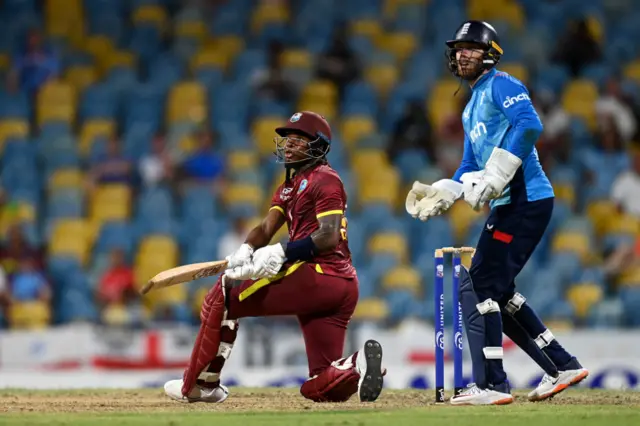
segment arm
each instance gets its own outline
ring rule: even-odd
[[[506,140],[504,148],[510,153],[523,160],[531,153],[535,144],[543,131],[543,126],[539,117],[530,99],[527,89],[522,85],[504,76],[497,76],[493,86],[493,100],[498,109],[503,113],[508,120],[511,127],[506,136]]]
[[[250,231],[245,241],[253,250],[261,248],[269,244],[269,243],[273,237],[284,224],[285,220],[284,214],[282,208],[278,206],[274,206],[269,211],[266,217],[262,221],[262,222]]]
[[[480,169],[475,158],[473,150],[470,139],[468,137],[465,132],[463,156],[461,163],[459,167],[455,173],[452,179],[457,182],[461,182],[461,176],[468,172],[472,172],[479,171]]]

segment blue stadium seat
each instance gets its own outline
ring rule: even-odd
[[[48,201],[47,212],[49,219],[70,218],[77,218],[84,217],[85,211],[84,203],[85,201],[82,192],[78,189],[62,189],[56,191],[51,194]]]
[[[144,189],[145,190],[138,196],[137,201],[136,216],[138,219],[151,221],[159,219],[170,219],[175,216],[174,209],[174,205],[172,196],[169,190],[162,187]]]
[[[130,224],[126,222],[119,222],[107,222],[103,224],[97,237],[95,249],[97,254],[107,253],[115,249],[119,249],[124,251],[128,256],[132,253],[134,245],[134,240]]]
[[[115,119],[118,112],[118,93],[114,92],[111,86],[103,83],[93,85],[87,88],[82,95],[80,106],[80,115],[82,120],[95,119]]]
[[[13,94],[5,92],[0,92],[0,118],[5,119],[23,119],[27,120],[30,119],[30,114],[31,108],[29,104],[29,100],[26,94],[21,92]]]

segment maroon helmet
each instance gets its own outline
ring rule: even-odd
[[[280,136],[275,138],[277,161],[288,164],[305,162],[309,160],[316,160],[325,158],[330,149],[331,143],[331,129],[329,124],[324,117],[314,112],[308,111],[301,111],[292,115],[285,125],[275,129],[276,133]],[[306,157],[295,161],[288,161],[285,152],[287,141],[296,139],[293,135],[303,135],[310,140],[304,142],[307,144]]]

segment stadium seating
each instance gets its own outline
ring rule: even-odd
[[[558,2],[540,8],[535,0],[402,0],[333,2],[306,0],[291,9],[283,3],[242,0],[222,2],[210,17],[179,1],[49,0],[7,2],[2,13],[41,23],[47,40],[60,57],[60,77],[47,82],[34,97],[7,90],[0,91],[0,182],[14,208],[1,212],[0,231],[5,233],[12,222],[23,221],[30,240],[41,242],[47,249],[47,270],[56,284],[52,311],[38,303],[17,305],[6,315],[10,326],[39,328],[49,323],[98,318],[91,293],[112,249],[122,249],[133,263],[137,287],[163,268],[222,256],[216,243],[238,214],[257,220],[268,207],[272,191],[283,181],[282,169],[272,161],[274,129],[296,110],[315,110],[331,121],[334,139],[329,161],[339,171],[349,196],[348,240],[360,278],[361,300],[354,317],[359,321],[399,321],[411,315],[430,321],[433,275],[433,249],[446,245],[473,245],[482,231],[484,215],[459,202],[446,215],[424,223],[410,219],[403,209],[404,196],[414,179],[435,180],[446,173],[422,151],[408,148],[391,159],[386,155],[389,138],[409,101],[423,103],[434,130],[459,111],[459,82],[447,73],[443,61],[443,42],[464,18],[489,19],[500,32],[505,53],[499,68],[522,80],[535,92],[549,90],[569,115],[573,147],[568,164],[549,170],[557,200],[550,229],[517,284],[547,320],[589,326],[638,326],[640,271],[635,265],[625,269],[610,289],[603,274],[603,254],[640,237],[640,220],[620,214],[608,197],[613,179],[630,164],[627,153],[604,154],[595,148],[596,102],[608,77],[619,76],[624,92],[640,103],[640,53],[633,41],[640,37],[638,5],[628,1]],[[152,150],[154,134],[164,130],[171,155],[179,161],[199,146],[194,130],[206,125],[217,135],[215,145],[225,164],[225,181],[217,193],[208,185],[143,188],[113,182],[89,186],[89,169],[106,155],[108,141],[119,137],[125,157],[137,162]],[[568,69],[552,60],[550,48],[570,19],[584,17],[597,42],[606,47],[603,61],[589,65],[574,79]],[[333,31],[344,17],[347,21],[348,44],[358,56],[362,77],[342,87],[316,76],[319,55],[330,45]],[[296,94],[294,101],[264,100],[254,96],[252,81],[267,65],[267,49],[273,39],[283,43],[282,74]],[[202,286],[176,287],[145,299],[148,317],[166,305],[183,313],[203,298]],[[0,53],[0,73],[5,75],[23,32],[22,24],[4,27]],[[123,324],[130,320],[121,305],[104,312],[101,319],[111,324]],[[197,319],[197,308],[191,314],[175,316],[190,321]],[[589,172],[593,179],[587,184],[580,172]],[[275,239],[287,239],[285,229]]]

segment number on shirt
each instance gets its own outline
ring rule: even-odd
[[[346,241],[347,239],[347,225],[348,223],[346,217],[343,216],[341,221],[341,225],[340,232],[342,239]]]

